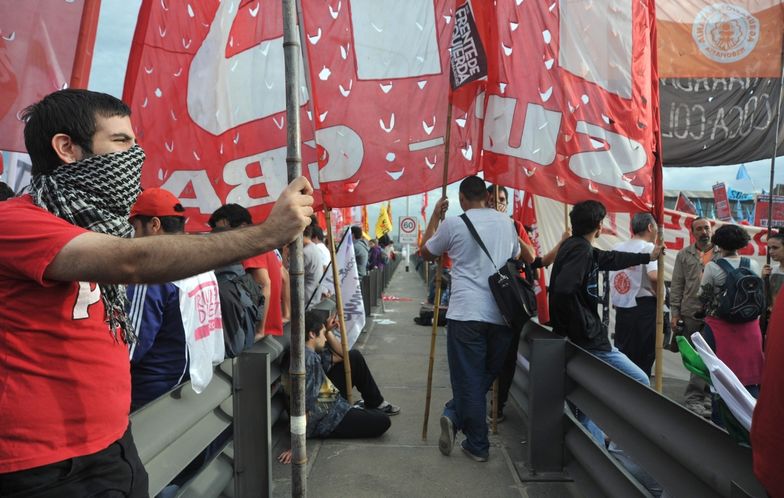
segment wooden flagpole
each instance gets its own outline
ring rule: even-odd
[[[336,258],[336,249],[334,245],[334,237],[331,222],[331,211],[324,202],[325,218],[328,232],[329,242],[328,246],[330,254],[333,278],[335,290],[335,297],[341,337],[341,341],[346,387],[346,396],[349,404],[353,405],[353,388],[351,372],[351,367],[349,359],[349,347],[344,315],[341,284],[339,277],[339,271]]]
[[[497,376],[493,383],[492,389],[491,412],[491,430],[493,434],[497,434],[498,412],[499,386],[499,380]],[[499,186],[496,182],[494,186],[494,205],[496,210],[498,210],[499,202]]]
[[[434,359],[440,308],[443,264],[443,259],[439,257],[435,277],[435,291],[434,308],[428,371],[425,408],[422,433],[422,439],[426,441],[430,409],[432,390],[432,379],[434,364]],[[442,198],[447,198],[448,173],[450,150],[452,119],[452,111],[451,92],[447,111],[445,145],[443,177],[442,184]]]
[[[304,281],[303,239],[302,233],[289,245],[290,263],[291,311],[290,377],[291,381],[290,424],[292,459],[292,472],[291,495],[298,498],[307,496],[306,405],[305,381],[306,371],[304,357],[305,339],[304,314],[305,308]],[[302,174],[301,156],[301,131],[299,85],[299,74],[301,49],[297,31],[297,16],[295,0],[283,0],[282,9],[283,20],[287,138],[287,171],[289,183]]]

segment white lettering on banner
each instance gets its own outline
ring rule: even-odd
[[[519,146],[513,146],[511,134],[517,103],[517,99],[491,95],[488,100],[484,129],[484,142],[486,150],[523,159],[529,160],[541,165],[550,165],[555,159],[557,138],[560,127],[561,113],[548,110],[537,104],[527,104],[526,114],[522,137]]]
[[[532,161],[543,166],[552,164],[556,156],[556,144],[562,113],[545,109],[537,104],[528,103],[520,146],[511,146],[511,132],[517,99],[503,97],[492,95],[489,99],[484,129],[484,147],[488,151]],[[595,125],[580,120],[576,127],[576,131],[605,142],[609,147],[605,150],[587,151],[574,154],[569,160],[569,169],[580,177],[600,184],[631,191],[639,196],[644,192],[643,188],[631,184],[623,175],[644,167],[647,161],[645,150],[640,143]]]
[[[362,80],[404,78],[441,73],[441,64],[435,20],[434,5],[432,1],[412,0],[379,1],[375,0],[351,0],[350,5],[352,30],[357,66],[357,77]]]
[[[770,93],[761,93],[747,97],[744,102],[728,107],[722,106],[710,109],[710,113],[706,112],[705,106],[701,104],[690,105],[684,102],[672,102],[669,107],[669,113],[662,111],[662,137],[682,140],[689,139],[700,141],[709,137],[711,141],[718,139],[732,139],[740,137],[745,138],[754,131],[764,131],[769,129],[774,119],[774,114]]]
[[[583,178],[608,186],[632,191],[639,196],[645,191],[643,187],[633,185],[626,179],[625,174],[638,170],[646,165],[647,155],[642,145],[638,142],[595,125],[590,124],[579,120],[575,130],[608,143],[609,149],[577,153],[569,158],[569,167],[571,171]]]
[[[601,9],[584,0],[560,0],[559,7],[560,38],[558,63],[560,67],[579,77],[597,84],[609,92],[626,99],[632,98],[632,14],[633,2],[626,0],[603,0]]]
[[[236,186],[227,194],[226,203],[238,203],[249,208],[275,201],[287,186],[286,146],[230,161],[224,166],[223,179],[227,184]],[[364,149],[360,136],[349,127],[339,125],[315,131],[316,141],[307,141],[307,145],[315,147],[316,143],[324,149],[328,156],[326,165],[319,171],[317,163],[311,163],[306,166],[312,177],[314,171],[318,171],[318,184],[326,182],[347,180],[359,170],[364,154]],[[249,190],[256,185],[263,185],[267,195],[260,197],[252,197]],[[257,165],[262,175],[253,177],[248,175],[248,166]]]
[[[189,114],[195,123],[212,134],[218,135],[245,123],[267,117],[285,110],[285,100],[283,38],[268,39],[229,58],[225,58],[225,51],[234,21],[239,11],[240,0],[222,0],[207,35],[192,61],[189,69],[187,102]],[[303,106],[309,99],[304,78],[305,70],[300,56],[299,80]]]
[[[99,286],[97,284],[88,282],[78,282],[79,288],[77,298],[72,311],[72,319],[77,320],[85,319],[89,317],[89,308],[90,306],[99,302],[101,298],[101,294]]]
[[[179,199],[183,207],[188,208],[198,208],[201,214],[210,214],[220,207],[222,203],[215,190],[206,171],[204,170],[177,170],[172,172],[165,182],[160,187],[171,192]],[[190,198],[182,197],[182,193],[190,183],[194,193],[194,197]]]

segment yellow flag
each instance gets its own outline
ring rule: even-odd
[[[367,206],[363,205],[361,208],[361,221],[363,233],[367,234],[370,230],[369,227],[369,223],[367,210]]]
[[[389,213],[388,207],[386,208],[382,206],[380,210],[379,216],[376,224],[375,233],[377,239],[388,233],[392,231],[392,225]]]

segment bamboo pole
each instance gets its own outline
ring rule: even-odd
[[[657,261],[656,317],[655,342],[655,356],[654,379],[655,390],[662,394],[663,386],[663,368],[664,314],[663,310],[665,294],[664,269],[664,251],[662,250],[659,255]],[[658,227],[656,245],[663,243],[664,237],[664,231],[663,220],[661,219],[657,223]]]
[[[324,207],[326,223],[330,242],[328,246],[330,254],[333,278],[335,290],[335,297],[340,329],[343,360],[346,386],[346,396],[349,404],[353,406],[353,389],[347,332],[345,322],[342,295],[341,283],[337,263],[331,221],[331,210],[327,207],[325,202]]]
[[[493,383],[492,389],[491,408],[491,428],[492,434],[497,434],[498,414],[499,384],[499,380],[497,376]],[[496,182],[494,186],[494,202],[495,210],[499,211],[499,186]]]
[[[435,291],[434,308],[428,371],[425,408],[422,433],[422,439],[426,441],[430,409],[432,390],[432,379],[434,364],[434,359],[441,298],[441,293],[443,262],[443,258],[438,258],[438,262],[435,277]],[[450,150],[452,119],[452,104],[450,95],[447,112],[445,141],[444,164],[442,186],[442,198],[447,198],[448,171]]]
[[[290,414],[292,461],[292,478],[291,489],[292,497],[305,497],[307,493],[306,467],[307,463],[306,433],[305,380],[306,372],[304,358],[305,330],[304,323],[304,281],[303,238],[301,233],[289,246],[290,261],[291,309],[291,338],[290,353],[291,405],[289,409]],[[296,4],[294,0],[283,0],[283,19],[287,137],[287,173],[289,183],[301,175],[301,133],[299,91],[300,45],[297,30]]]

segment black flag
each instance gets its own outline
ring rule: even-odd
[[[450,47],[450,82],[453,90],[469,82],[481,79],[487,76],[487,62],[486,55],[479,36],[470,4],[467,0],[462,6],[456,9],[454,29]]]

